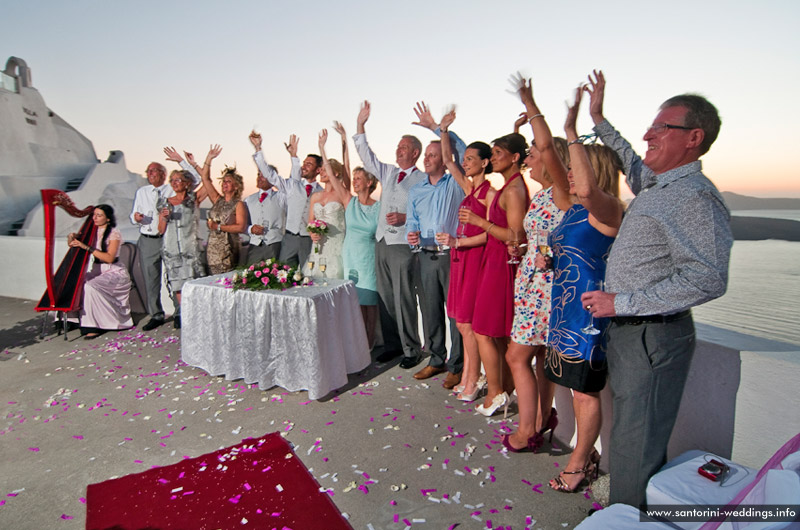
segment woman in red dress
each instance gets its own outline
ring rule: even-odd
[[[457,237],[444,233],[437,235],[437,241],[451,248],[450,280],[447,301],[447,309],[449,316],[455,319],[457,327],[462,336],[464,360],[462,384],[453,389],[459,392],[457,399],[464,401],[474,401],[479,393],[480,361],[477,339],[472,329],[472,320],[483,252],[487,239],[486,232],[474,225],[460,222]],[[467,195],[460,205],[460,209],[467,209],[481,218],[486,218],[488,208],[497,192],[486,178],[486,174],[492,172],[491,147],[483,142],[474,142],[467,146],[461,168],[453,159],[448,130],[455,118],[455,112],[451,111],[443,117],[440,126],[443,158],[449,171]]]
[[[489,208],[487,218],[483,218],[470,211],[462,210],[459,214],[460,221],[474,225],[486,232],[488,239],[483,255],[472,323],[472,327],[477,339],[480,357],[486,373],[487,385],[486,400],[475,409],[484,416],[491,416],[502,406],[505,415],[510,400],[509,392],[513,390],[513,381],[504,358],[510,336],[514,313],[513,288],[517,265],[509,263],[507,244],[516,244],[524,237],[523,220],[530,200],[528,190],[521,174],[521,165],[527,154],[527,143],[519,133],[513,133],[494,140],[491,161],[494,171],[502,174],[506,183],[497,193]]]

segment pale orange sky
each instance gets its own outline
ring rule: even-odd
[[[26,60],[46,103],[92,141],[102,161],[112,149],[124,151],[129,169],[142,174],[147,162],[163,159],[162,147],[169,145],[203,156],[211,142],[224,145],[217,165],[236,163],[253,190],[255,171],[246,135],[255,124],[263,134],[266,158],[286,176],[290,164],[282,143],[293,133],[301,137],[301,153],[317,152],[317,131],[339,119],[352,135],[360,101],[370,99],[373,111],[367,129],[369,141],[380,158],[392,163],[399,135],[413,132],[426,144],[434,136],[412,124],[414,102],[425,99],[438,117],[450,103],[458,105],[458,118],[453,127],[466,141],[489,141],[509,131],[522,105],[506,91],[508,75],[518,70],[532,77],[536,98],[555,134],[562,134],[565,99],[593,68],[603,68],[607,77],[606,117],[643,153],[641,137],[664,99],[682,92],[699,92],[718,107],[724,123],[718,140],[704,159],[705,172],[721,190],[760,196],[800,196],[793,131],[800,118],[795,92],[800,80],[799,2],[772,0],[765,2],[676,0],[665,5],[628,0],[582,1],[547,4],[516,0],[493,5],[471,0],[434,2],[409,0],[401,5],[358,1],[338,3],[309,1],[300,9],[291,3],[138,2],[133,10],[128,3],[68,2],[16,2],[3,5],[4,19],[18,21],[0,31],[0,49]],[[589,132],[591,124],[585,112],[579,119],[580,132]]]

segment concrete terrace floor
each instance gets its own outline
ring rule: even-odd
[[[500,434],[513,427],[516,414],[487,420],[441,387],[441,376],[421,383],[395,364],[373,365],[362,374],[351,376],[348,386],[320,401],[310,401],[306,392],[288,392],[278,387],[262,391],[257,386],[211,376],[180,361],[180,337],[170,323],[148,334],[135,329],[84,342],[74,330],[66,341],[52,333],[38,340],[42,318],[32,301],[0,297],[0,508],[0,529],[84,529],[86,485],[195,457],[277,430],[295,445],[295,452],[356,529],[397,529],[574,528],[598,502],[600,484],[608,485],[606,476],[592,490],[570,495],[550,490],[547,483],[568,460],[569,447],[557,437],[537,454],[507,454],[501,447]]]

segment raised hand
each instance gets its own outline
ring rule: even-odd
[[[456,117],[456,109],[454,105],[448,112],[447,111],[443,117],[439,125],[441,131],[448,131],[449,127],[454,121]]]
[[[584,86],[584,90],[590,94],[590,114],[595,124],[601,123],[604,119],[603,110],[605,80],[602,70],[593,70],[594,80],[591,73],[588,77],[589,85]]]
[[[215,144],[211,145],[208,153],[206,159],[209,162],[214,159],[218,157],[222,150],[222,147],[218,144]]]
[[[163,150],[167,157],[166,159],[173,162],[180,163],[183,159],[178,152],[174,147],[165,147]]]
[[[511,75],[509,81],[515,93],[519,95],[521,102],[525,105],[526,109],[535,106],[532,90],[532,84],[530,79],[526,79],[519,72]]]
[[[572,133],[577,137],[576,122],[584,88],[583,84],[580,84],[575,91],[575,98],[572,106],[568,106],[568,110],[564,128],[568,136]]]
[[[184,155],[189,164],[194,167],[198,165],[197,164],[194,157],[192,153],[185,151],[184,150]]]
[[[292,158],[298,157],[297,156],[298,147],[299,143],[299,139],[296,135],[292,134],[289,139],[288,143],[284,143],[284,145],[287,150]]]
[[[322,129],[319,134],[318,144],[321,150],[322,152],[327,141],[328,135],[327,129]]]
[[[253,129],[249,135],[249,139],[251,143],[254,147],[257,152],[261,150],[262,144],[262,139],[261,135],[254,130]]]
[[[527,112],[524,111],[520,113],[519,117],[514,123],[514,131],[515,133],[519,133],[519,129],[528,121],[528,116]]]
[[[338,121],[334,121],[333,124],[334,130],[344,138],[346,138],[346,133],[344,128],[342,124]]]
[[[417,102],[414,111],[417,117],[418,121],[412,122],[413,125],[418,125],[432,130],[436,129],[437,125],[426,103],[424,102]]]
[[[357,123],[359,128],[363,128],[364,125],[370,117],[371,109],[370,103],[366,99],[362,104],[359,113],[357,117]]]

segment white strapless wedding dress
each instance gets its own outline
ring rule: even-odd
[[[328,231],[319,244],[312,244],[312,251],[302,270],[304,275],[316,278],[321,278],[323,273],[320,269],[321,259],[325,260],[326,267],[325,274],[327,278],[343,278],[342,249],[345,236],[345,208],[340,202],[332,201],[324,205],[315,202],[314,209],[314,215],[316,219],[324,221],[328,226]],[[314,262],[313,268],[310,267],[310,262]]]

